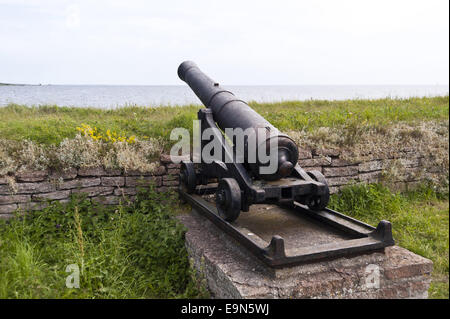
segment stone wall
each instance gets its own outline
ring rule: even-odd
[[[145,173],[134,171],[108,170],[100,167],[92,168],[69,169],[64,171],[34,171],[18,173],[12,176],[0,176],[0,218],[10,218],[16,210],[24,211],[30,211],[42,209],[51,201],[68,202],[71,194],[85,192],[91,201],[97,201],[109,205],[118,204],[122,198],[132,199],[136,195],[138,186],[146,186],[153,184],[157,191],[165,191],[178,188],[178,177],[180,164],[173,164],[168,156],[162,155],[160,164],[153,173]]]
[[[335,193],[341,188],[349,184],[361,182],[368,183],[374,183],[384,181],[392,188],[396,190],[404,190],[414,187],[419,183],[428,180],[440,181],[445,175],[448,180],[448,168],[435,165],[431,153],[429,157],[424,157],[413,149],[408,150],[407,149],[388,155],[378,156],[375,154],[371,154],[363,159],[346,159],[339,150],[300,150],[299,162],[300,166],[306,170],[319,170],[326,178],[330,188],[331,193]]]
[[[140,185],[144,186],[153,183],[158,191],[177,188],[178,182],[179,164],[171,163],[169,155],[161,155],[160,164],[153,174],[149,174],[132,171],[124,172],[120,170],[106,170],[102,168],[90,168],[70,169],[63,171],[37,171],[23,172],[8,176],[0,176],[0,218],[10,218],[15,210],[27,211],[42,209],[51,200],[66,202],[73,193],[85,192],[92,201],[100,201],[106,204],[116,204],[125,196],[132,199],[136,192],[136,187]],[[362,182],[377,182],[383,179],[389,178],[391,184],[401,190],[412,186],[425,179],[436,178],[447,173],[444,168],[427,166],[428,159],[418,156],[414,150],[402,152],[390,158],[378,158],[374,156],[366,160],[354,161],[344,160],[338,150],[327,150],[315,151],[301,150],[299,164],[306,170],[319,170],[324,174],[328,182],[332,193],[337,192],[340,187],[353,183]]]

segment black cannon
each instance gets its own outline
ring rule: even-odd
[[[320,260],[381,250],[385,247],[393,245],[391,225],[388,221],[380,221],[376,228],[326,207],[329,201],[329,190],[325,177],[318,171],[304,171],[298,164],[298,148],[292,139],[281,133],[271,124],[247,105],[204,74],[193,62],[188,61],[181,64],[178,69],[178,76],[188,84],[206,107],[199,110],[198,116],[202,138],[199,149],[194,147],[193,161],[183,161],[180,170],[180,183],[179,190],[180,198],[190,203],[194,211],[201,214],[212,222],[217,227],[232,237],[270,267],[285,267]],[[246,132],[239,140],[234,130],[241,130]],[[209,195],[215,194],[215,207],[210,201]],[[249,212],[237,220],[241,211]],[[274,205],[256,205],[250,209],[252,204],[276,204]],[[215,140],[218,147],[209,147]],[[268,156],[263,160],[258,156],[262,154]],[[276,165],[270,165],[269,158]],[[271,170],[263,170],[269,166]]]
[[[224,89],[200,70],[194,62],[186,61],[181,64],[178,69],[178,76],[189,85],[206,107],[198,112],[202,132],[208,128],[214,131],[210,139],[200,141],[202,150],[213,138],[220,141],[221,155],[210,162],[206,162],[202,156],[199,169],[195,169],[194,163],[190,161],[183,162],[180,172],[180,183],[187,193],[195,193],[197,185],[209,185],[212,180],[218,179],[218,187],[212,187],[216,194],[216,203],[219,215],[227,221],[232,221],[237,219],[241,211],[248,211],[251,204],[287,202],[295,201],[305,205],[314,210],[322,210],[329,202],[329,190],[325,177],[318,171],[304,171],[298,164],[299,155],[297,146],[291,138],[281,133],[265,119],[251,108],[247,103],[235,97],[233,93]],[[236,135],[226,137],[227,128],[246,130],[243,142],[243,152],[237,149]],[[276,168],[265,174],[264,168],[268,168],[269,162],[263,163],[256,154],[260,154],[260,147],[265,155],[276,162]]]

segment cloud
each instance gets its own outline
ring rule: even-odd
[[[1,81],[20,82],[135,84],[180,84],[174,71],[183,59],[193,59],[226,83],[235,84],[431,84],[448,82],[448,1],[429,0],[425,2],[416,0],[378,1],[334,0],[304,1],[223,1],[205,0],[191,1],[99,0],[95,1],[55,0],[0,0],[0,42],[9,44],[0,51]]]

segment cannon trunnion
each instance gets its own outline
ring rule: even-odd
[[[194,161],[185,161],[181,162],[179,191],[181,198],[189,202],[196,211],[203,214],[222,230],[233,237],[256,256],[271,267],[283,267],[319,259],[335,257],[381,249],[394,244],[391,231],[391,223],[382,220],[376,228],[326,208],[330,197],[329,187],[325,178],[319,171],[305,171],[298,164],[298,147],[289,136],[283,134],[242,100],[235,97],[233,93],[224,89],[200,70],[194,62],[186,61],[179,66],[178,73],[180,79],[186,82],[207,108],[199,109],[198,116],[201,136],[200,149],[194,152]],[[247,229],[241,227],[238,218],[241,212],[248,212],[253,204],[274,204],[289,209],[295,214],[304,215],[308,220],[312,219],[322,227],[329,228],[330,234],[337,232],[344,234],[348,240],[310,247],[299,247],[285,251],[283,237],[273,236],[268,246],[261,246],[261,240],[250,239]],[[243,143],[239,144],[234,134],[230,134],[229,129],[245,131]],[[259,157],[262,153],[275,162],[271,170],[264,170],[270,165]],[[215,194],[215,207],[202,196]],[[215,147],[211,154],[209,146],[214,140],[219,151]],[[205,149],[209,157],[205,158]]]

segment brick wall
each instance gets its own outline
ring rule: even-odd
[[[148,174],[130,171],[125,173],[120,170],[106,170],[102,168],[91,168],[69,169],[65,171],[33,171],[20,173],[10,176],[0,176],[0,218],[10,218],[15,210],[29,211],[42,209],[51,200],[67,202],[72,193],[86,192],[91,201],[99,201],[105,204],[117,204],[124,195],[131,199],[136,193],[136,187],[140,185],[144,186],[153,183],[158,191],[177,188],[178,182],[179,164],[172,163],[169,156],[161,155],[160,165],[153,174]],[[403,189],[413,186],[424,179],[435,178],[445,174],[443,167],[427,167],[428,158],[419,157],[413,150],[398,153],[390,158],[380,158],[372,157],[364,161],[350,161],[342,159],[340,153],[335,150],[327,150],[315,151],[301,150],[299,164],[306,170],[319,170],[324,174],[328,182],[332,193],[337,192],[339,188],[351,183],[364,182],[376,182],[388,177],[392,185],[399,189]],[[390,172],[391,176],[386,177],[386,172]]]

